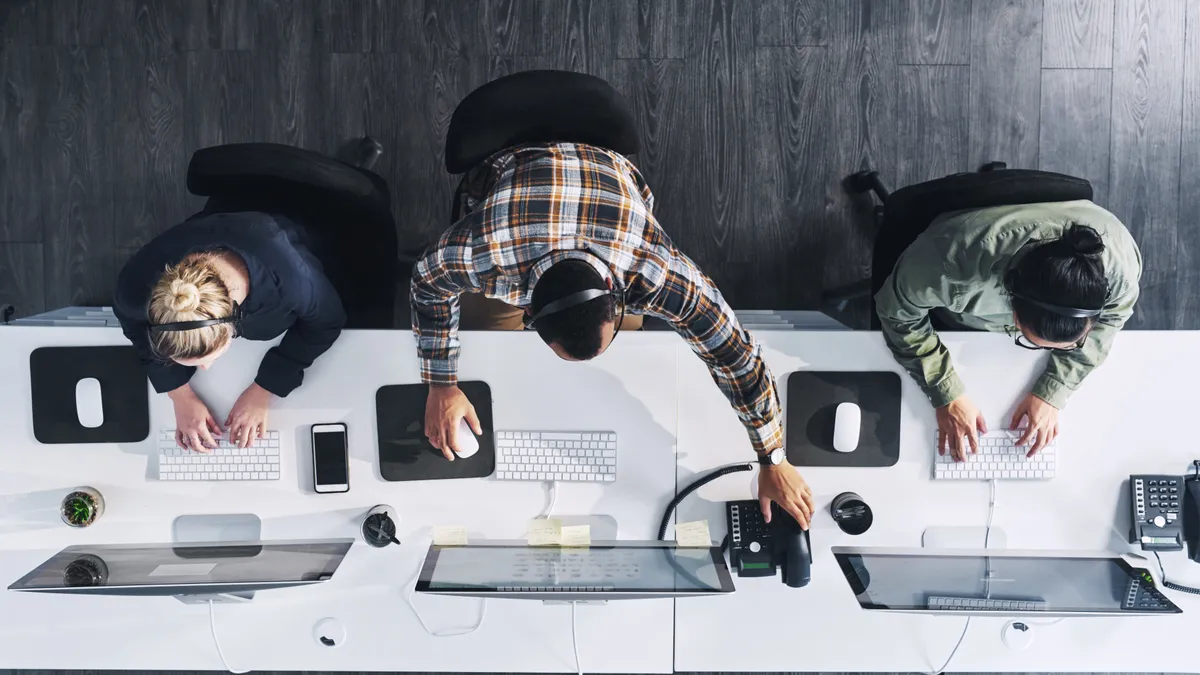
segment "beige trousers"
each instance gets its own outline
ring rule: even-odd
[[[523,330],[524,310],[495,299],[476,293],[465,293],[460,296],[460,329],[465,330]],[[626,315],[623,320],[619,330],[641,330],[643,322],[643,316]]]

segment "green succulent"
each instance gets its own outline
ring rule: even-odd
[[[83,524],[88,522],[91,518],[95,510],[95,505],[89,495],[77,494],[70,496],[64,505],[64,512],[69,521],[75,524]]]

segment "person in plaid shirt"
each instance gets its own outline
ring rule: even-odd
[[[619,153],[588,145],[559,143],[520,146],[497,153],[467,174],[461,206],[464,215],[429,248],[414,267],[410,297],[423,381],[431,385],[426,410],[426,436],[453,462],[457,425],[464,417],[477,434],[482,432],[474,409],[457,386],[458,326],[489,329],[533,327],[561,358],[586,361],[604,352],[619,326],[630,329],[630,316],[651,315],[669,322],[710,369],[713,378],[742,421],[761,464],[759,494],[764,516],[769,519],[771,500],[783,507],[806,529],[813,510],[812,491],[783,456],[782,416],[773,378],[753,337],[741,328],[734,313],[710,279],[670,241],[654,217],[652,192],[636,167]]]

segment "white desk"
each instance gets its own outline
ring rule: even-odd
[[[385,502],[398,509],[401,546],[378,550],[356,543],[331,582],[313,587],[262,592],[250,605],[217,605],[218,629],[231,666],[264,670],[573,671],[568,607],[513,600],[489,600],[484,626],[470,636],[442,639],[427,636],[400,596],[426,551],[430,525],[465,525],[473,535],[494,538],[522,537],[526,521],[543,510],[545,497],[541,484],[477,480],[388,483],[379,478],[375,448],[375,390],[382,385],[419,381],[413,339],[407,332],[348,332],[307,372],[304,386],[273,406],[269,427],[280,430],[285,443],[282,481],[256,484],[163,484],[145,481],[153,442],[124,445],[40,445],[33,437],[29,397],[28,353],[40,346],[124,344],[117,328],[0,328],[0,484],[0,588],[4,588],[65,545],[86,543],[171,542],[173,519],[183,514],[254,513],[262,519],[264,539],[353,537],[366,508]],[[562,362],[532,334],[464,334],[461,376],[491,384],[497,428],[615,429],[623,442],[618,481],[610,486],[560,484],[555,514],[609,514],[617,519],[621,539],[653,539],[659,514],[674,489],[678,337],[664,332],[625,336],[603,357],[585,365]],[[79,669],[221,669],[209,632],[206,606],[185,606],[172,598],[77,597],[0,591],[0,668]],[[654,600],[579,607],[580,654],[588,672],[669,672],[672,668],[672,601]],[[337,496],[311,492],[309,424],[336,421],[348,423],[351,448],[351,491]],[[240,341],[211,371],[199,373],[192,382],[220,420],[253,377],[266,344]],[[73,531],[58,520],[56,505],[67,489],[86,483],[105,496],[108,512],[90,529]],[[435,630],[472,625],[478,600],[417,596],[417,605]],[[314,623],[326,616],[339,618],[348,629],[348,644],[335,650],[319,646],[311,637]],[[172,409],[166,396],[151,395],[151,430],[174,427]]]
[[[835,545],[918,547],[927,526],[984,526],[989,492],[986,482],[936,483],[929,478],[933,454],[934,413],[910,378],[903,375],[901,456],[895,467],[874,469],[802,468],[820,510],[810,531],[814,555],[811,585],[790,590],[777,579],[737,579],[738,592],[727,597],[679,601],[676,614],[676,670],[683,671],[927,671],[941,666],[961,632],[964,619],[861,611],[829,548]],[[1200,359],[1182,359],[1200,348],[1200,334],[1192,332],[1128,332],[1120,335],[1109,361],[1092,375],[1063,413],[1058,476],[1051,482],[999,482],[994,526],[1005,530],[1010,548],[1132,551],[1125,538],[1127,500],[1122,498],[1122,482],[1132,473],[1182,473],[1200,450],[1189,434],[1197,410],[1193,384],[1200,380]],[[949,669],[957,671],[1196,671],[1197,663],[1189,648],[1200,630],[1200,598],[1167,590],[1184,615],[1141,618],[1076,618],[1035,628],[1035,643],[1026,652],[1008,650],[999,639],[1005,620],[976,618]],[[1007,423],[1013,406],[1032,381],[1045,357],[1017,348],[1004,336],[959,333],[946,339],[970,394],[993,428]],[[698,363],[680,360],[679,487],[687,485],[694,475],[731,462],[730,449],[749,447],[742,428],[724,412],[727,406]],[[788,373],[797,370],[899,370],[877,333],[759,333],[776,379],[784,389]],[[708,485],[681,507],[679,521],[708,518],[715,539],[725,535],[723,501],[750,498],[751,474],[741,472]],[[844,490],[858,492],[875,511],[873,528],[858,538],[841,533],[828,513],[829,501]],[[1200,586],[1200,567],[1177,552],[1163,556],[1169,579]],[[1143,651],[1144,643],[1164,647]]]

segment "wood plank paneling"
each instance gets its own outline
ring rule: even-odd
[[[537,55],[547,53],[552,40],[546,29],[546,17],[551,8],[548,0],[486,0],[486,25],[489,31],[488,44],[489,54],[512,55]]]
[[[1107,205],[1110,162],[1109,146],[1112,99],[1112,72],[1106,69],[1054,69],[1042,71],[1041,119],[1039,144],[1041,151],[1038,169],[1082,177],[1090,181],[1094,190],[1094,201],[1101,205]]]
[[[828,44],[828,24],[827,11],[832,4],[824,0],[758,0],[754,3],[757,9],[757,44],[761,46],[815,46]]]
[[[1040,65],[1042,8],[1040,0],[974,0],[972,10],[973,50],[971,64],[970,111],[971,115],[969,160],[974,167],[990,161],[1003,161],[1016,168],[1038,166],[1038,121],[1040,109]]]
[[[1182,274],[1200,267],[1200,169],[1200,0],[1186,0],[1186,32],[1184,56],[1184,79],[1182,97],[1182,113],[1179,210],[1177,237],[1177,268]],[[1176,313],[1175,328],[1200,328],[1200,287],[1195,283],[1200,277],[1193,275],[1192,281],[1181,289],[1189,304]]]
[[[45,311],[45,281],[43,267],[43,245],[38,243],[0,243],[0,310],[9,305],[15,308],[14,319],[32,315]]]
[[[329,143],[325,129],[326,105],[329,100],[329,55],[318,49],[318,4],[316,0],[260,0],[256,6],[260,30],[257,36],[263,49],[271,49],[272,58],[255,58],[252,62],[254,136],[257,141],[282,143],[320,151],[333,152],[335,143]]]
[[[1176,259],[1179,208],[1180,162],[1185,9],[1182,0],[1119,0],[1114,27],[1112,134],[1110,165],[1109,207],[1129,228],[1141,248],[1144,262],[1141,297],[1131,323],[1136,327],[1173,326],[1177,303]]]
[[[39,108],[40,89],[46,85],[34,71],[35,51],[26,45],[0,51],[0,177],[0,241],[14,242],[42,242],[44,225],[41,198],[41,165],[44,161],[42,139],[46,130],[44,117]]]
[[[968,117],[967,102],[970,85],[970,70],[968,66],[900,66],[899,78],[897,157],[898,185],[909,185],[968,170],[967,163]]]
[[[1042,68],[1110,68],[1112,63],[1114,0],[1044,0]]]
[[[258,23],[253,0],[189,0],[180,7],[183,13],[182,24],[181,48],[189,50],[215,49],[230,50],[246,50],[254,48]]]
[[[695,0],[613,0],[617,6],[617,58],[683,58],[689,55],[692,35],[689,22]]]
[[[901,16],[901,31],[899,49],[900,64],[937,65],[966,65],[970,64],[971,42],[971,0],[903,0],[900,6]]]

